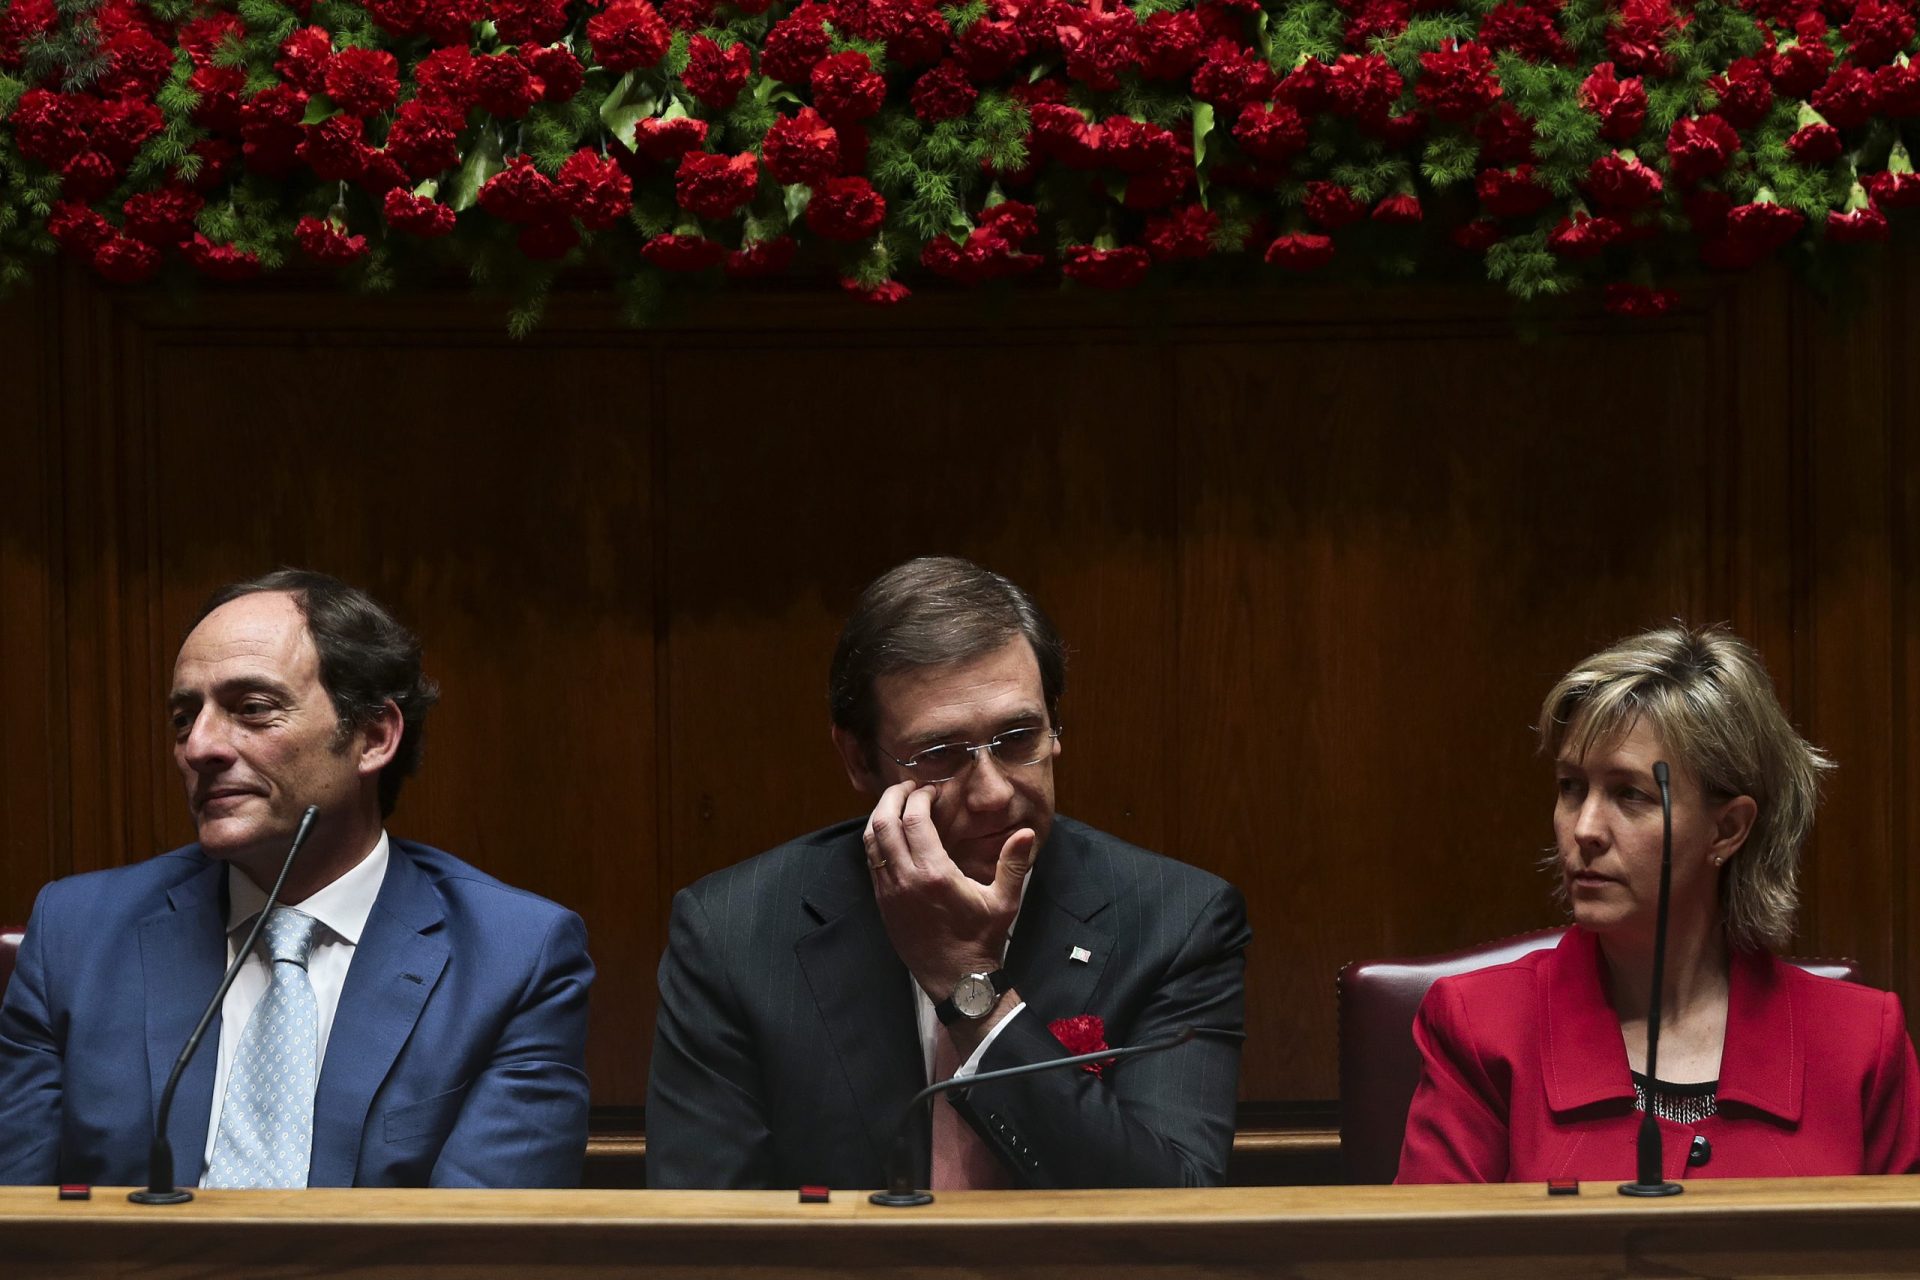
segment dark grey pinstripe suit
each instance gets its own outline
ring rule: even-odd
[[[886,939],[863,858],[860,819],[825,829],[705,878],[677,895],[659,979],[661,994],[647,1104],[647,1180],[654,1187],[880,1187],[894,1127],[911,1095],[927,1081],[907,973]],[[1087,1012],[1102,1017],[1110,1045],[1144,1042],[1185,1023],[1209,1030],[1181,1048],[1110,1067],[1104,1081],[1075,1068],[974,1089],[958,1104],[1022,1184],[1037,1186],[1211,1185],[1221,1181],[1231,1144],[1243,1023],[1243,950],[1250,938],[1239,891],[1209,873],[1137,848],[1069,819],[1059,817],[1037,862],[1006,965],[1027,1008],[998,1035],[979,1067],[982,1071],[1064,1055],[1047,1024]],[[924,1123],[918,1149],[922,1185],[928,1164]],[[1092,953],[1086,964],[1069,959],[1074,946]]]

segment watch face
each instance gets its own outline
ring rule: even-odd
[[[990,981],[984,975],[970,974],[961,979],[956,987],[952,998],[955,1008],[963,1015],[972,1019],[984,1017],[992,1009],[996,994]]]

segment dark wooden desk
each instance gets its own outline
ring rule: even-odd
[[[1589,1186],[1579,1198],[1548,1198],[1540,1186],[1404,1188],[1246,1188],[1173,1192],[953,1193],[920,1210],[878,1209],[858,1193],[838,1192],[827,1205],[801,1205],[792,1194],[764,1192],[451,1192],[395,1191],[203,1192],[190,1205],[153,1210],[128,1204],[122,1190],[99,1189],[90,1202],[57,1202],[51,1189],[0,1189],[0,1274],[10,1277],[331,1276],[457,1278],[646,1274],[671,1277],[980,1276],[1089,1280],[1184,1276],[1354,1278],[1711,1276],[1887,1276],[1920,1274],[1920,1177],[1702,1182],[1669,1202],[1627,1201],[1610,1184]]]

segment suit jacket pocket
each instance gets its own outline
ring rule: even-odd
[[[387,1143],[405,1142],[430,1134],[436,1142],[444,1138],[456,1120],[468,1088],[466,1083],[456,1088],[420,1101],[387,1109],[384,1114],[384,1138]]]

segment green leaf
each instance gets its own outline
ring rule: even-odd
[[[811,189],[803,184],[791,184],[784,187],[783,192],[784,207],[789,224],[797,224],[811,201]]]
[[[499,136],[491,129],[483,129],[480,138],[466,157],[445,202],[458,213],[475,205],[480,190],[487,180],[505,167]]]
[[[1207,139],[1213,129],[1215,121],[1215,110],[1212,103],[1196,100],[1192,107],[1192,119],[1194,163],[1197,170],[1205,161]]]
[[[308,126],[319,124],[339,113],[339,109],[324,94],[316,93],[310,96],[301,123]]]

